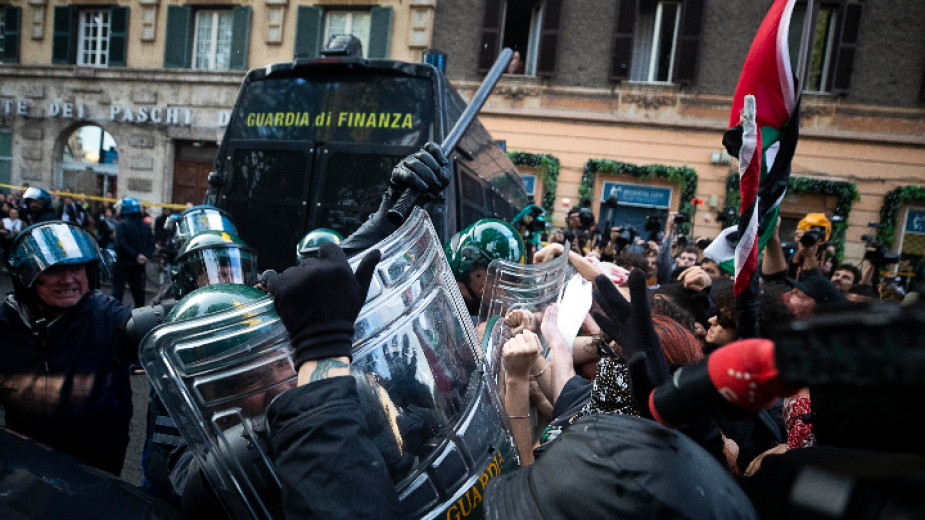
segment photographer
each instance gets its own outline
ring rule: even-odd
[[[594,218],[593,214],[589,208],[581,208],[576,206],[569,210],[566,221],[567,227],[565,234],[566,239],[570,242],[580,255],[584,256],[588,249],[591,238],[590,229],[594,224]]]
[[[830,252],[825,245],[830,238],[832,230],[832,225],[828,218],[822,213],[809,213],[798,224],[794,239],[797,244],[797,250],[791,259],[788,273],[791,278],[799,279],[803,277],[803,273],[815,269],[820,272]]]

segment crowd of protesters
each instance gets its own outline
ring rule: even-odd
[[[575,339],[567,339],[559,326],[557,303],[538,309],[516,309],[503,316],[508,338],[501,347],[498,391],[522,468],[482,484],[484,514],[490,518],[602,518],[618,512],[628,518],[777,518],[787,514],[790,488],[804,466],[864,455],[873,465],[885,464],[881,452],[903,452],[906,462],[925,469],[914,441],[898,435],[891,444],[873,435],[865,419],[897,428],[897,417],[881,417],[865,402],[856,408],[870,414],[859,418],[852,403],[815,388],[762,390],[767,405],[748,413],[695,413],[680,423],[656,410],[655,392],[666,385],[693,391],[683,398],[710,404],[722,399],[737,404],[740,395],[726,387],[721,393],[714,374],[687,389],[681,374],[693,373],[713,356],[754,357],[779,328],[849,302],[915,300],[920,289],[915,279],[907,289],[889,278],[877,284],[874,264],[863,270],[850,263],[831,265],[824,238],[811,243],[796,235],[793,253],[788,255],[778,228],[762,250],[754,331],[742,327],[744,311],[734,294],[734,278],[728,262],[704,256],[703,247],[678,240],[678,220],[669,214],[662,231],[644,239],[617,225],[596,233],[590,209],[570,210],[565,229],[554,229],[504,252],[506,259],[528,258],[540,265],[562,254],[593,289],[593,302]],[[282,507],[290,517],[379,518],[407,518],[378,448],[365,429],[355,380],[350,376],[353,324],[362,305],[380,253],[372,249],[353,274],[344,255],[368,249],[396,228],[386,227],[384,215],[397,198],[387,193],[380,208],[359,231],[340,244],[323,244],[315,256],[269,280],[267,287],[290,337],[300,386],[285,393],[267,408],[268,448],[282,482]],[[157,240],[168,240],[169,209],[152,221],[134,198],[91,208],[84,200],[67,194],[47,198],[34,188],[8,197],[3,207],[4,240],[8,242],[29,225],[46,220],[70,222],[117,252],[126,269],[144,267]],[[520,228],[495,220],[466,228],[491,227],[494,238],[453,239],[446,246],[451,266],[470,314],[478,314],[487,265],[528,228],[532,217]],[[428,173],[428,190],[438,195],[447,180],[446,161],[436,147],[411,174],[397,167],[392,180]],[[172,497],[201,501],[213,491],[174,489]],[[747,380],[761,374],[729,369],[729,377]],[[45,283],[40,275],[35,290],[40,298]],[[305,298],[307,294],[337,295],[327,298]],[[485,330],[475,315],[477,335]],[[746,397],[758,391],[753,383]]]

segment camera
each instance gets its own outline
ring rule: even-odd
[[[570,216],[577,213],[579,217],[580,221],[580,226],[583,228],[588,228],[594,225],[594,216],[589,208],[581,207],[574,207],[568,211],[568,216]]]
[[[690,215],[686,213],[680,212],[674,215],[674,223],[676,224],[680,224],[689,223],[690,221]]]
[[[822,226],[813,226],[800,237],[800,242],[804,248],[809,248],[821,242],[825,242],[826,228]]]
[[[618,252],[622,252],[627,246],[633,243],[638,234],[634,226],[626,226],[618,227],[618,234],[616,238],[616,243]]]

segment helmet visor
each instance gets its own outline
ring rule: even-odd
[[[200,233],[207,230],[224,231],[236,234],[236,227],[226,215],[217,209],[205,208],[184,212],[179,218],[176,225],[178,239],[181,244],[187,239]]]
[[[54,265],[87,263],[100,261],[99,249],[94,239],[80,228],[62,223],[55,223],[38,226],[25,232],[24,236],[17,240],[9,258],[10,270],[24,286],[31,287],[41,272]]]
[[[255,255],[249,249],[237,248],[224,248],[220,249],[205,249],[191,254],[186,267],[197,288],[220,283],[233,283],[251,286],[255,284],[257,279]]]

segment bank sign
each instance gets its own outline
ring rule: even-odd
[[[620,206],[667,209],[670,205],[671,193],[671,189],[667,188],[611,182],[603,182],[603,194],[602,201],[607,201],[611,195],[616,195]]]
[[[39,105],[24,99],[1,99],[0,104],[0,115],[8,116],[12,115],[36,118],[55,118],[99,121],[106,120],[117,123],[174,126],[192,126],[196,120],[194,108],[150,105],[135,106],[112,104],[108,106],[108,110],[101,107],[90,108],[81,101],[72,102],[51,101],[45,104]],[[225,127],[230,117],[230,110],[220,110],[214,126]]]

